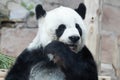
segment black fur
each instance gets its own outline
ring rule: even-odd
[[[56,29],[56,36],[59,38],[63,33],[66,28],[67,27],[63,24],[59,25],[58,29]]]
[[[74,10],[83,18],[81,19],[85,19],[86,9],[86,7],[82,2],[77,9]]]
[[[66,76],[66,79],[64,80],[98,80],[98,77],[96,64],[91,53],[90,52],[85,45],[82,50],[80,52],[76,53],[72,52],[68,46],[61,42],[57,41],[53,41],[52,43],[48,44],[49,45],[45,47],[45,53],[48,54],[50,53],[53,54],[55,59],[59,57],[60,59],[55,63],[60,66],[62,71],[63,71]]]
[[[70,48],[65,44],[61,42],[57,41],[53,41],[44,48],[44,51],[43,48],[38,48],[34,50],[28,51],[30,50],[25,49],[17,59],[15,63],[11,69],[8,73],[5,79],[6,80],[29,80],[29,77],[31,69],[34,65],[40,62],[44,62],[44,65],[42,67],[47,69],[56,68],[60,67],[62,72],[65,74],[65,80],[98,80],[97,68],[94,60],[91,53],[90,52],[85,45],[82,50],[80,52],[76,53],[72,52]],[[54,55],[54,58],[51,62],[47,56],[47,54],[51,54]],[[53,61],[56,60],[56,62]]]
[[[32,50],[30,51],[26,49],[20,54],[15,63],[10,70],[7,75],[5,79],[6,80],[29,80],[29,75],[32,67],[39,62],[43,61],[47,61],[48,59],[43,53],[43,49],[41,48],[37,48],[39,49]]]
[[[36,19],[40,19],[39,18],[46,15],[46,12],[40,4],[38,5],[37,5],[35,9],[36,15]]]
[[[80,35],[81,37],[82,35],[82,30],[79,25],[79,24],[76,23],[75,26],[78,30]]]

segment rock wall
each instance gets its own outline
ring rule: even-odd
[[[117,75],[119,79],[118,80],[120,79],[120,0],[104,0],[103,6],[103,10],[102,25],[102,29],[101,33],[102,37],[101,46],[102,44],[102,51],[101,49],[102,53],[102,62],[107,63],[113,64],[114,69],[115,67],[116,75]]]
[[[103,8],[103,12],[102,25],[102,32],[101,30],[102,36],[102,52],[103,58],[102,56],[102,61],[106,63],[113,63],[114,55],[117,54],[119,55],[116,55],[120,57],[120,53],[119,49],[120,45],[119,46],[120,40],[119,42],[120,30],[120,0],[104,0]]]

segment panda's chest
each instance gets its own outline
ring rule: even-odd
[[[65,80],[65,76],[62,71],[58,68],[53,68],[49,69],[47,68],[43,68],[39,65],[36,65],[32,70],[30,74],[30,80]]]

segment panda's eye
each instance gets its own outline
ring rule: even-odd
[[[56,36],[59,38],[63,33],[66,28],[67,27],[63,24],[59,25],[59,26],[56,30]]]
[[[82,30],[79,25],[79,24],[76,23],[75,26],[78,30],[80,35],[81,37],[82,35]]]

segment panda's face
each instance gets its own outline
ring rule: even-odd
[[[79,5],[78,9],[75,9],[75,10],[65,7],[60,7],[55,9],[48,12],[47,12],[43,9],[41,5],[38,5],[36,8],[36,17],[38,20],[39,30],[37,36],[33,42],[36,42],[33,44],[38,44],[38,43],[42,45],[43,47],[50,43],[51,41],[56,40],[60,41],[68,45],[71,49],[72,50],[76,52],[80,50],[83,47],[85,39],[85,26],[83,22],[83,20],[85,16],[85,14],[82,14],[86,11],[83,9],[86,9],[84,5],[85,4],[80,4],[82,5]],[[81,7],[82,8],[82,12],[81,14]]]
[[[80,43],[81,45],[82,39],[82,30],[79,25],[80,24],[76,23],[74,25],[70,27],[69,25],[62,24],[61,23],[55,31],[55,36],[56,34],[57,40],[58,40],[65,43],[66,44],[72,49],[70,50],[77,51],[77,48],[78,50]]]

